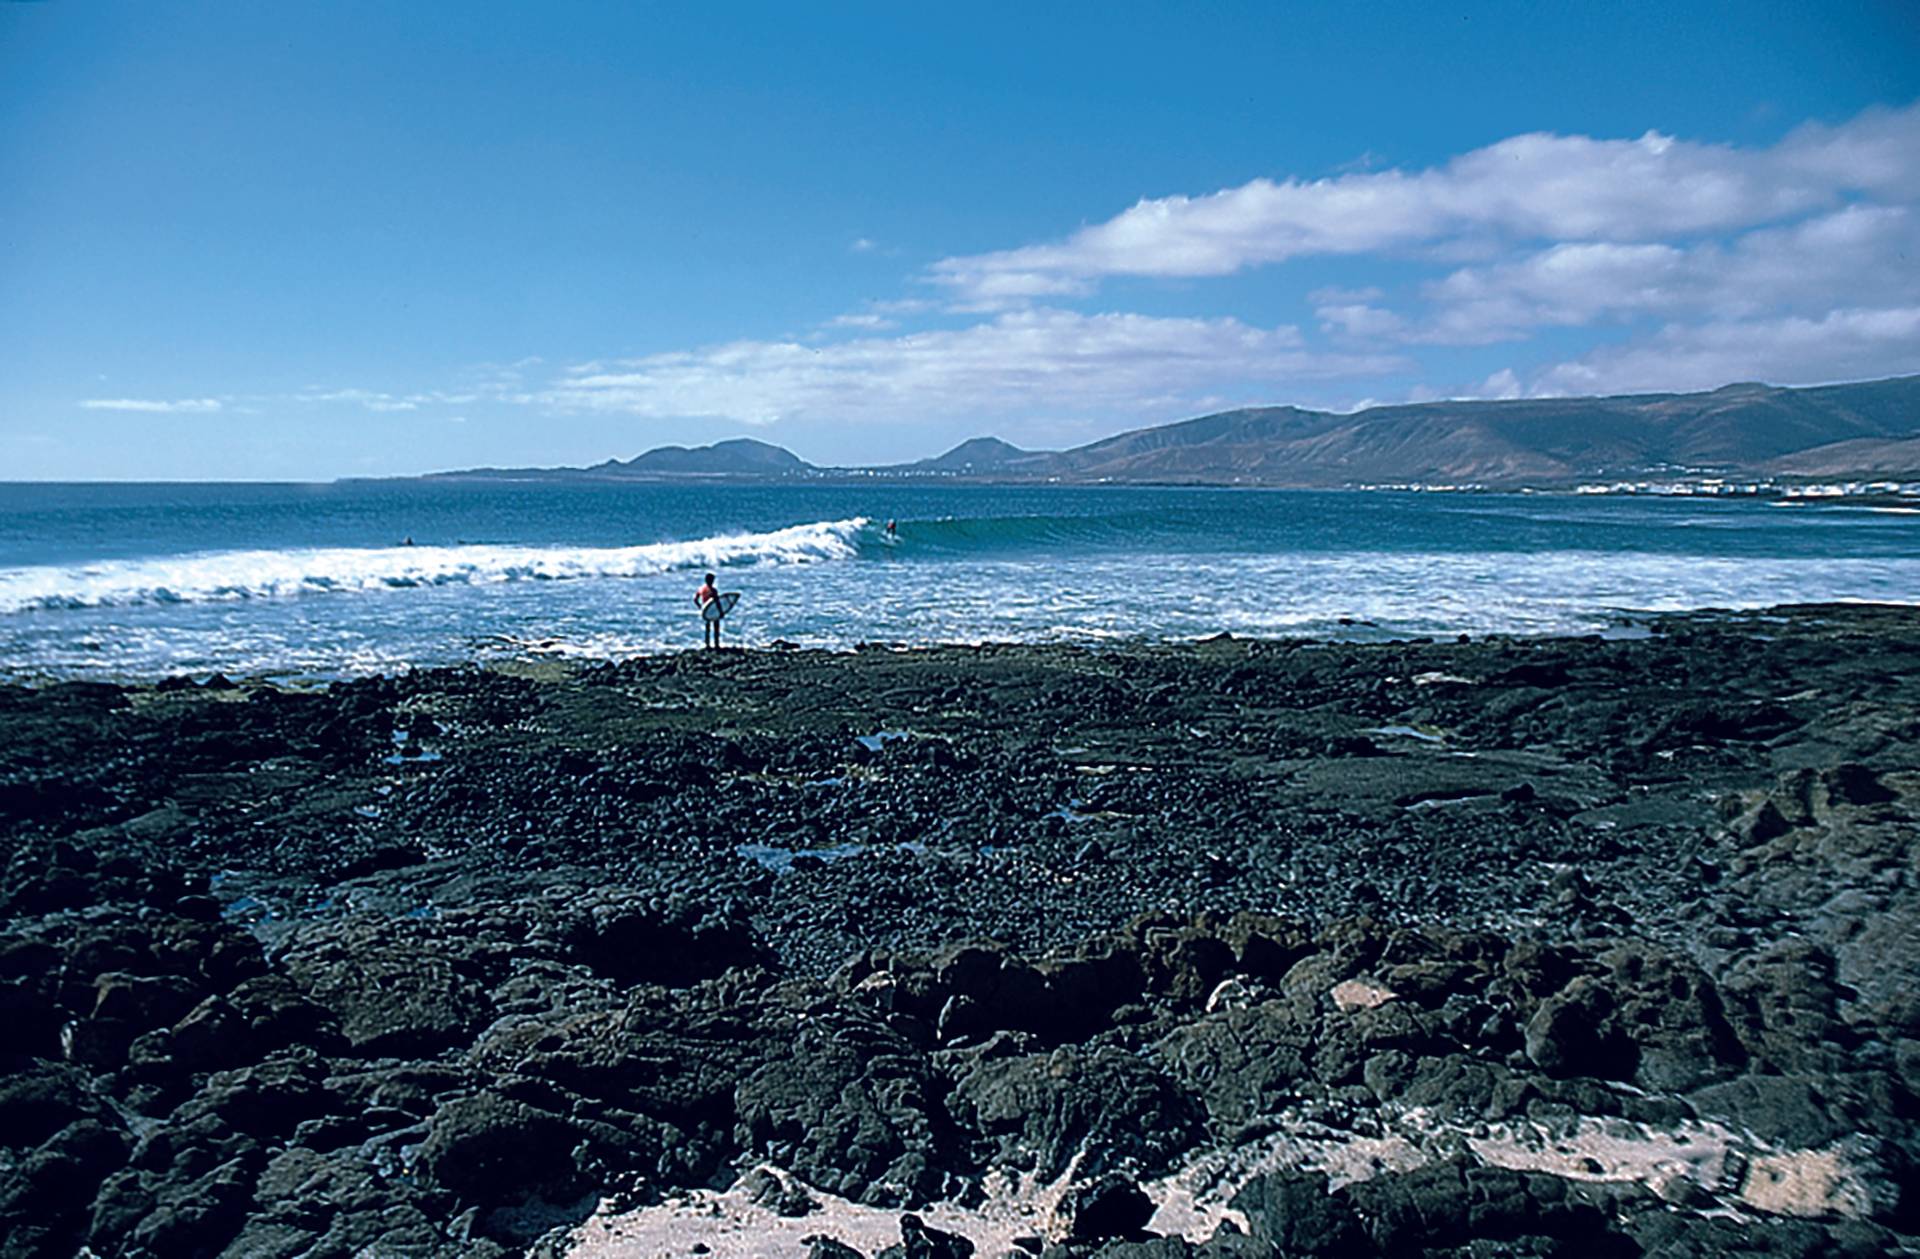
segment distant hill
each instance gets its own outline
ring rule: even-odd
[[[1904,457],[1897,444],[1920,435],[1920,376],[1894,380],[1798,389],[1740,383],[1702,394],[1493,401],[1455,401],[1377,407],[1344,416],[1284,407],[1239,410],[1126,433],[1058,454],[1053,472],[1082,480],[1248,483],[1307,486],[1364,483],[1543,484],[1690,472],[1753,475],[1786,470],[1792,458],[1823,447],[1833,456],[1820,462],[1821,475],[1877,472]]]
[[[563,480],[921,476],[1008,482],[1203,484],[1326,487],[1366,484],[1568,485],[1581,482],[1700,475],[1846,478],[1920,475],[1920,376],[1807,388],[1740,383],[1703,393],[1492,401],[1447,401],[1377,407],[1345,415],[1283,406],[1238,409],[1123,433],[1064,451],[1027,451],[993,437],[976,437],[932,459],[876,468],[820,468],[775,445],[743,438],[695,448],[671,446],[589,468],[475,470],[439,477]]]
[[[738,438],[699,447],[668,446],[655,448],[626,461],[609,460],[586,468],[566,467],[501,469],[479,468],[430,474],[426,479],[443,480],[577,481],[668,480],[686,478],[717,478],[762,479],[809,475],[819,471],[784,448],[754,439]]]
[[[903,466],[907,469],[934,472],[976,473],[997,472],[1046,461],[1053,457],[1053,452],[1037,452],[1027,451],[994,437],[977,437],[964,442],[939,456]]]
[[[1883,477],[1899,479],[1920,479],[1920,436],[1898,439],[1859,439],[1834,443],[1799,452],[1773,461],[1768,470],[1779,475],[1815,478],[1858,477]]]
[[[746,475],[785,475],[809,471],[813,467],[782,447],[749,438],[737,438],[699,447],[666,446],[653,449],[623,463],[611,462],[599,466],[603,469],[638,476],[663,475],[737,476]]]

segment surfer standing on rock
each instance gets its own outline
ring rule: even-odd
[[[708,571],[704,576],[703,583],[695,595],[696,604],[702,612],[705,636],[704,643],[707,648],[716,649],[720,647],[720,617],[708,615],[708,605],[715,603],[720,597],[716,584],[716,574]]]

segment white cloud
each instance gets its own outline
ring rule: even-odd
[[[321,392],[317,391],[301,395],[302,401],[344,403],[357,405],[374,412],[403,412],[417,410],[422,401],[440,400],[434,395],[397,396],[387,393],[356,388],[348,388]]]
[[[1520,398],[1525,394],[1517,374],[1510,369],[1504,368],[1489,376],[1481,385],[1478,396],[1489,399],[1500,400],[1510,400]]]
[[[1108,276],[1207,277],[1312,254],[1353,254],[1486,245],[1482,239],[1637,242],[1694,234],[1742,230],[1841,205],[1851,194],[1911,199],[1920,189],[1920,104],[1897,110],[1870,110],[1839,126],[1804,125],[1768,149],[1685,142],[1652,131],[1634,141],[1535,133],[1516,136],[1424,170],[1356,173],[1312,181],[1259,179],[1197,198],[1181,195],[1145,200],[1060,242],[944,259],[929,274],[963,306],[1002,306],[1036,298],[1084,294]]]
[[[1541,372],[1530,392],[1536,395],[1575,395],[1712,389],[1734,381],[1755,380],[1784,385],[1803,385],[1920,373],[1920,304],[1899,307],[1839,309],[1817,317],[1795,316],[1768,319],[1712,321],[1696,325],[1672,324],[1652,335],[1623,345],[1604,347]]]
[[[1330,286],[1311,291],[1307,296],[1308,301],[1317,306],[1368,303],[1376,302],[1386,296],[1384,290],[1376,286],[1353,288]]]
[[[1319,306],[1315,311],[1323,329],[1354,339],[1373,339],[1396,336],[1403,330],[1405,321],[1392,311],[1365,303],[1344,304]]]
[[[1232,319],[1157,318],[1135,314],[1088,315],[1041,308],[1008,314],[969,327],[884,338],[861,338],[818,347],[792,342],[746,341],[616,363],[581,365],[555,380],[538,398],[548,404],[653,417],[701,417],[762,425],[784,419],[883,421],[942,416],[1074,415],[1155,412],[1211,405],[1242,390],[1268,394],[1292,381],[1388,372],[1404,365],[1394,356],[1320,353],[1304,347],[1297,328],[1257,328]]]
[[[85,409],[149,413],[201,414],[222,412],[245,415],[262,414],[261,408],[294,404],[346,404],[377,413],[402,413],[418,411],[424,405],[461,405],[486,399],[508,401],[525,400],[511,393],[512,382],[501,382],[466,391],[426,390],[402,395],[359,388],[325,388],[313,385],[289,394],[243,394],[174,400],[129,398],[87,399],[78,404]],[[538,364],[536,358],[523,365]]]
[[[1094,292],[1095,284],[1087,277],[1025,269],[985,270],[965,277],[935,275],[943,283],[950,283],[956,292],[950,308],[963,313],[989,313],[1028,306],[1041,299],[1069,298],[1086,296]]]
[[[860,237],[852,241],[849,246],[850,252],[861,253],[871,252],[877,248],[876,242],[868,238]]]
[[[1920,216],[1903,206],[1856,205],[1786,227],[1760,228],[1727,245],[1709,242],[1684,247],[1661,243],[1571,242],[1488,267],[1460,269],[1425,290],[1439,310],[1425,326],[1409,333],[1409,339],[1445,344],[1477,344],[1520,337],[1541,326],[1577,326],[1615,317],[1692,315],[1737,318],[1790,313],[1823,313],[1842,305],[1889,305],[1920,299],[1920,268],[1909,261],[1920,255]]]
[[[223,409],[223,401],[217,398],[180,399],[176,400],[122,398],[82,400],[79,405],[84,409],[147,413],[190,414],[216,413]]]
[[[896,321],[881,315],[870,313],[852,313],[836,316],[823,326],[833,329],[881,330],[896,327]]]
[[[889,316],[902,316],[926,313],[940,308],[938,303],[922,298],[900,298],[870,302],[870,309],[876,313]]]

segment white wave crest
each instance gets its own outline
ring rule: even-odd
[[[869,523],[865,517],[798,525],[765,533],[728,534],[695,540],[610,548],[481,545],[243,550],[0,570],[0,613],[278,598],[301,595],[449,585],[641,577],[675,571],[757,564],[799,564],[850,559],[858,554],[858,535]]]

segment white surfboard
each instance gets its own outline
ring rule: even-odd
[[[738,592],[723,592],[704,604],[700,605],[701,614],[704,620],[717,622],[730,613],[741,597]]]

